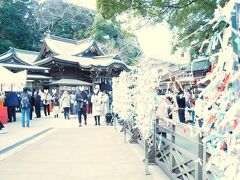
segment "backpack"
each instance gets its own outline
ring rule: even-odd
[[[28,94],[23,94],[21,100],[21,106],[24,110],[25,109],[30,107],[30,104]]]

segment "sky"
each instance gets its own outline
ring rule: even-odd
[[[141,48],[147,56],[159,58],[164,59],[169,59],[170,54],[171,50],[171,37],[172,35],[168,28],[166,24],[156,24],[158,25],[143,27],[139,30],[134,33],[137,35]]]
[[[170,55],[171,49],[171,44],[172,35],[167,26],[166,23],[162,23],[164,24],[157,24],[153,26],[145,26],[143,27],[139,30],[134,32],[137,36],[141,47],[146,57],[152,57],[161,59],[166,60],[175,59],[179,57],[172,56]],[[69,2],[80,5],[81,6],[86,7],[90,9],[96,10],[96,0],[66,0]]]

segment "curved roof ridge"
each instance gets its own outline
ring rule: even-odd
[[[119,54],[112,54],[108,55],[94,56],[91,58],[95,59],[100,59],[109,58],[113,58],[117,56]]]
[[[25,65],[30,65],[32,64],[28,62],[17,55],[18,52],[16,52],[16,48],[10,47],[10,49],[6,52],[0,55],[0,61],[3,62],[9,58],[10,57],[12,57],[21,63]],[[30,56],[30,54],[27,55]]]
[[[78,40],[70,39],[58,36],[52,35],[48,34],[50,35],[48,35],[44,38],[49,38],[54,40],[58,40],[69,43],[76,44],[77,44]]]
[[[9,50],[1,54],[0,53],[0,57],[6,55],[10,53],[11,55],[12,52],[10,48]]]
[[[95,39],[93,39],[93,44],[95,48],[96,48],[98,52],[101,52],[99,53],[103,56],[106,55],[103,51],[98,45]]]
[[[24,52],[34,54],[39,54],[40,52],[35,51],[25,50],[16,48],[12,48],[19,52]]]
[[[94,40],[94,38],[90,37],[89,38],[81,39],[83,40],[78,40],[76,44],[78,45],[83,43],[88,42]]]
[[[49,38],[55,40],[64,41],[62,42],[70,43],[78,45],[83,43],[88,42],[94,39],[91,37],[79,40],[76,40],[62,37],[54,35],[52,35],[48,34],[45,38]]]

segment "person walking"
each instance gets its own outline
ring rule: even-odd
[[[107,126],[109,124],[111,124],[111,118],[108,117],[110,117],[109,112],[110,114],[109,105],[109,97],[106,91],[107,90],[104,90],[101,96],[101,100],[102,104],[101,102],[102,108],[102,112],[105,117]]]
[[[70,107],[70,97],[67,91],[64,91],[63,95],[62,96],[60,101],[61,107],[62,109],[63,107],[64,113],[64,118],[67,119],[67,118],[70,119],[69,115]]]
[[[55,95],[54,93],[52,97],[53,105],[53,110],[54,118],[57,118],[58,117],[59,109],[59,97],[57,93],[55,91]]]
[[[75,95],[73,91],[70,96],[71,99],[70,104],[70,112],[72,115],[75,114],[76,110],[75,109]]]
[[[77,92],[75,96],[75,100],[77,101],[77,107],[78,113],[79,127],[83,126],[81,125],[82,121],[81,119],[83,114],[84,120],[84,124],[87,125],[87,118],[86,109],[86,105],[88,98],[83,86],[81,86]]]
[[[95,125],[100,125],[100,117],[103,113],[102,112],[101,97],[101,93],[99,89],[100,89],[99,86],[97,86],[94,88],[94,92],[91,98],[92,106],[92,113],[94,117],[95,121]]]
[[[9,93],[8,91],[6,97],[4,105],[7,106],[8,120],[8,122],[16,122],[16,108],[19,104],[17,93],[15,92],[10,91]]]
[[[25,122],[26,124],[26,126],[29,127],[30,127],[30,96],[27,91],[27,90],[26,86],[24,89],[23,87],[23,93],[21,94],[21,98],[20,102],[21,106],[22,122],[22,126],[23,128],[25,127]],[[25,120],[25,118],[26,119],[26,123]],[[26,118],[25,117],[26,114]]]
[[[40,118],[41,116],[41,96],[39,95],[39,91],[36,91],[34,97],[35,104],[35,108],[36,118]]]
[[[32,116],[34,109],[35,103],[34,92],[36,91],[31,92],[30,89],[28,92],[30,96],[30,120],[32,120]]]
[[[165,102],[165,103],[167,107],[167,114],[169,119],[173,119],[173,105],[174,103],[172,97],[168,96],[167,95]]]
[[[192,123],[195,124],[195,102],[197,98],[197,95],[191,94],[190,99],[190,105],[191,111]]]
[[[92,114],[92,107],[91,96],[92,96],[90,92],[89,91],[87,95],[88,99],[88,103],[87,104],[88,108],[88,112],[86,113],[91,114]]]
[[[184,123],[186,122],[185,117],[185,112],[186,104],[185,97],[182,91],[180,91],[177,96],[176,98],[178,107],[178,114],[180,122]]]
[[[50,104],[51,100],[50,95],[48,92],[48,89],[44,89],[43,96],[42,101],[43,99],[44,110],[45,116],[50,115]]]

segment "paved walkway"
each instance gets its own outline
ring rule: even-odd
[[[94,127],[92,117],[89,117],[89,122],[88,126],[77,128],[77,119],[73,118],[69,120],[48,118],[33,120],[31,128],[26,128],[22,129],[20,123],[12,124],[7,125],[9,133],[0,136],[0,148],[4,148],[3,143],[5,138],[13,142],[18,141],[43,130],[50,127],[54,129],[36,139],[34,139],[28,143],[23,145],[17,150],[4,158],[0,159],[0,180],[21,180],[25,179],[44,180],[90,180],[156,180],[154,179],[168,180],[167,176],[156,166],[150,166],[150,171],[151,175],[145,176],[144,172],[143,151],[139,145],[124,143],[122,133],[110,126],[102,125],[99,127]]]

